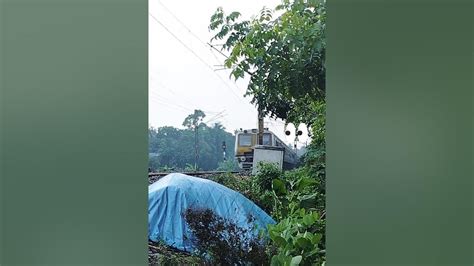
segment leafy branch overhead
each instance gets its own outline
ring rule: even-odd
[[[252,96],[252,103],[256,104],[266,115],[281,118],[294,123],[311,123],[310,118],[314,111],[314,103],[324,101],[325,95],[325,51],[326,47],[325,34],[326,11],[325,6],[321,1],[311,0],[290,1],[286,0],[274,9],[263,8],[259,15],[249,20],[241,20],[240,12],[233,12],[227,15],[222,8],[218,8],[212,17],[209,28],[216,33],[211,41],[225,41],[222,50],[227,51],[230,55],[225,61],[225,66],[231,70],[231,74],[236,80],[242,78],[247,74],[250,78],[246,95]]]

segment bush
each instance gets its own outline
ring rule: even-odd
[[[275,179],[280,178],[283,174],[283,173],[276,165],[272,163],[268,163],[260,162],[258,165],[258,172],[252,179],[252,185],[256,190],[257,191],[271,191],[272,189],[272,181]]]
[[[293,265],[297,264],[308,265],[321,265],[325,259],[319,246],[323,236],[323,234],[317,230],[318,228],[319,218],[318,213],[313,211],[307,212],[303,209],[298,209],[287,217],[275,225],[269,225],[269,231],[272,242],[277,249],[277,254],[272,257],[271,261],[272,265]]]
[[[283,172],[271,164],[261,164],[257,175],[247,178],[240,178],[229,173],[214,177],[213,180],[240,192],[253,201],[275,219],[278,223],[269,227],[271,241],[267,249],[267,253],[271,260],[272,265],[288,265],[292,264],[311,265],[321,265],[325,260],[325,220],[323,219],[325,211],[325,195],[324,182],[325,176],[324,153],[324,146],[312,146],[309,150],[310,154],[305,158],[307,165],[290,171]],[[316,162],[315,165],[309,162]]]
[[[272,265],[295,265],[299,264],[306,265],[321,265],[325,259],[324,251],[325,247],[325,221],[321,218],[325,208],[325,193],[321,187],[323,175],[316,172],[314,167],[304,166],[290,171],[282,172],[275,166],[271,164],[261,164],[257,175],[252,177],[251,186],[261,206],[279,222],[275,225],[269,225],[271,244]],[[318,156],[313,153],[306,159],[319,160]]]
[[[296,261],[304,265],[314,263],[319,266],[325,259],[324,253],[325,247],[325,222],[321,217],[324,212],[325,206],[325,195],[319,191],[320,181],[314,177],[308,168],[304,167],[285,173],[284,178],[274,179],[272,185],[274,201],[274,205],[273,214],[279,222],[275,225],[269,226],[269,231],[273,246],[278,253],[272,257],[272,263],[279,265],[290,265],[291,260]]]
[[[239,170],[239,166],[236,160],[234,159],[229,159],[225,161],[223,161],[218,163],[218,168],[215,170],[220,171],[227,171],[225,172],[237,171]]]
[[[274,204],[273,194],[272,189],[272,183],[274,179],[279,179],[283,176],[283,172],[275,165],[271,163],[264,163],[262,162],[258,164],[259,170],[255,176],[251,178],[251,186],[254,197],[256,204],[260,207],[266,212],[273,216]]]
[[[251,182],[250,178],[237,176],[231,173],[223,173],[225,174],[221,174],[210,176],[209,175],[208,179],[223,185],[231,189],[239,192],[245,196],[250,199],[253,197],[251,189]]]
[[[184,214],[185,221],[189,226],[194,237],[192,240],[197,247],[197,251],[200,256],[208,258],[213,265],[245,265],[249,264],[256,265],[268,265],[269,258],[266,252],[266,241],[260,235],[252,236],[250,229],[243,228],[238,226],[233,222],[225,219],[217,215],[210,209],[196,209],[188,208]],[[249,216],[249,224],[253,223],[253,218]]]
[[[204,261],[200,257],[194,256],[190,254],[173,248],[165,245],[164,243],[149,242],[149,256],[148,254],[149,265],[194,265],[204,265]]]
[[[160,168],[160,164],[159,159],[157,156],[152,156],[150,155],[148,159],[148,167],[153,171],[155,171]]]

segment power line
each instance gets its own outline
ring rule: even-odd
[[[153,15],[154,14],[149,13],[150,16],[160,25],[171,35],[179,42],[200,61],[208,67],[221,81],[231,92],[238,100],[241,100],[241,98],[235,94],[235,93],[229,86],[222,78],[222,77],[215,73],[213,68],[193,50],[189,47],[178,37]]]
[[[164,11],[166,11],[173,16],[173,18],[177,21],[195,38],[200,42],[207,48],[210,48],[211,53],[220,64],[221,62],[215,55],[212,51],[213,49],[217,51],[226,58],[228,58],[228,56],[224,54],[219,50],[217,49],[212,45],[208,42],[203,41],[199,36],[198,36],[184,23],[168,8],[160,1],[157,2],[166,10]]]
[[[154,101],[159,105],[163,105],[176,109],[180,109],[187,112],[191,112],[192,110],[179,105],[173,104],[169,102],[167,102],[161,99],[156,95],[151,94],[150,96],[152,96],[152,100],[156,100]]]
[[[156,96],[159,99],[166,101],[168,101],[168,104],[173,104],[184,109],[191,111],[194,111],[186,107],[185,107],[165,97],[154,90],[149,90],[150,93],[155,94],[152,96]],[[186,100],[184,96],[180,95],[177,94],[170,89],[166,87],[161,83],[157,82],[160,86],[157,87],[160,88],[167,90],[172,94],[178,97],[191,107],[191,106],[195,106],[195,103],[191,103],[191,102]],[[200,109],[207,114],[216,115],[222,113],[210,110],[205,110],[201,108],[197,107],[196,108]]]
[[[168,13],[172,15],[174,19],[180,23],[188,32],[190,34],[205,46],[210,48],[210,52],[217,61],[217,62],[221,63],[221,62],[216,56],[213,52],[213,50],[217,51],[218,52],[227,59],[229,57],[226,55],[221,51],[216,48],[211,44],[209,42],[205,42],[198,36],[184,23],[168,8],[160,1],[157,2],[168,12]],[[234,83],[233,82],[234,85],[237,89],[238,91],[242,90]],[[250,72],[246,71],[248,74],[252,74]]]
[[[180,39],[170,30],[161,22],[152,14],[150,13],[148,14],[159,24],[171,35],[179,42],[190,52],[204,64],[210,68],[212,70],[214,69],[203,59],[197,54]]]
[[[185,103],[189,105],[187,106],[189,107],[184,107],[181,105],[171,100],[166,97],[164,97],[160,94],[157,92],[153,90],[150,90],[150,93],[154,93],[157,97],[162,99],[163,100],[171,102],[169,103],[173,102],[175,105],[180,106],[187,109],[187,110],[194,111],[188,108],[200,109],[207,114],[209,114],[214,115],[220,113],[215,111],[209,110],[205,110],[196,106],[196,104],[185,100],[181,95],[178,95],[174,93],[170,90],[168,88],[168,91],[174,95],[175,95],[185,102]],[[159,85],[158,88],[161,88]]]
[[[219,118],[219,116],[222,116],[225,112],[227,110],[224,110],[220,112],[215,115],[203,123],[208,123],[214,120]]]
[[[178,104],[173,102],[170,100],[159,95],[156,95],[157,98],[161,100],[160,101],[167,103],[167,104],[176,106],[188,111],[192,112],[193,110],[189,108]]]
[[[164,103],[159,102],[155,99],[149,99],[152,100],[155,104],[156,102],[157,106],[163,107],[168,109],[177,111],[182,112],[188,112],[185,110],[183,110],[179,108],[169,105],[167,105]]]
[[[157,106],[162,106],[186,112],[188,112],[188,110],[182,108],[177,106],[172,105],[160,100],[159,100],[156,96],[149,99],[153,101],[153,102],[157,104]],[[153,96],[155,95],[150,95]]]
[[[160,1],[158,1],[159,4],[164,7],[164,9],[176,19],[184,28],[186,28],[189,33],[207,47],[210,47],[212,52],[212,48],[213,49],[217,51],[226,58],[228,58],[228,56],[223,53],[219,50],[214,47],[213,45],[208,42],[203,41],[202,39],[197,36],[194,32],[181,21],[175,14]]]
[[[150,76],[151,80],[155,81],[159,86],[157,87],[164,89],[168,91],[172,94],[176,96],[185,103],[189,105],[189,106],[193,106],[196,104],[194,103],[186,97],[181,94],[176,93],[172,90],[176,90],[175,88],[171,88],[165,85],[159,81],[157,79],[153,78],[153,74]],[[219,112],[207,110],[203,110],[205,113],[210,114],[215,114],[219,113]],[[162,97],[161,94],[160,97]]]
[[[193,106],[194,104],[187,100],[184,96],[180,95],[179,95],[175,93],[171,90],[160,84],[161,85],[156,87],[159,88],[163,88],[161,89],[166,90],[181,100],[181,101],[190,106]],[[152,90],[150,91],[154,92],[156,91]],[[160,97],[162,97],[161,94]],[[156,93],[158,93],[157,91]],[[163,98],[165,98],[164,96]]]
[[[191,52],[203,63],[212,70],[213,74],[217,76],[220,80],[231,92],[236,98],[250,110],[254,112],[255,110],[252,105],[248,102],[244,101],[243,97],[237,96],[232,88],[230,88],[228,84],[223,79],[220,75],[216,73],[212,67],[203,59],[196,54],[193,49],[189,47],[174,34],[161,22],[152,14],[150,13],[151,17],[164,28],[187,49]],[[191,35],[205,46],[210,48],[210,52],[215,59],[220,63],[221,62],[214,53],[213,50],[218,52],[227,59],[229,57],[211,44],[205,42],[200,38],[187,26],[168,8],[162,3],[158,1],[164,8],[167,12],[171,14],[175,20],[179,22],[187,31]],[[239,91],[243,90],[235,83],[233,83],[234,87]],[[246,73],[251,74],[247,70]]]
[[[201,39],[188,27],[168,8],[160,1],[156,1],[163,7],[164,7],[165,11],[166,11],[173,16],[175,20],[176,20],[185,28],[186,28],[189,33],[198,40],[202,43],[207,47],[207,44]]]

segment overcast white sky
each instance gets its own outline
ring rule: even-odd
[[[186,1],[156,0],[149,0],[149,125],[154,127],[169,126],[182,128],[183,119],[195,109],[202,109],[206,114],[204,121],[215,118],[208,123],[219,122],[225,126],[227,131],[231,132],[239,128],[257,128],[257,112],[255,107],[250,103],[250,97],[243,97],[248,79],[235,82],[229,79],[229,71],[225,70],[214,71],[220,68],[225,58],[217,52],[206,46],[203,42],[209,42],[212,36],[208,29],[209,22],[211,16],[219,6],[223,7],[225,12],[239,11],[245,19],[259,13],[263,6],[274,8],[281,0],[258,0],[246,1],[224,0]],[[265,119],[265,125],[287,143],[293,143],[294,137],[294,127],[287,127],[293,132],[289,137],[284,134],[284,121]],[[300,139],[301,144],[307,139],[306,128],[300,127],[304,134]],[[172,36],[173,33],[179,40]]]

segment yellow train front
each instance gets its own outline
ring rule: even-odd
[[[257,144],[258,135],[257,133],[257,129],[248,129],[246,130],[241,130],[236,132],[235,151],[235,156],[239,163],[240,168],[244,170],[250,170],[253,166],[254,148]],[[263,141],[262,145],[265,146],[280,147],[284,149],[283,165],[283,169],[290,169],[294,167],[297,163],[298,158],[295,151],[288,146],[272,132],[265,128],[263,135]]]

